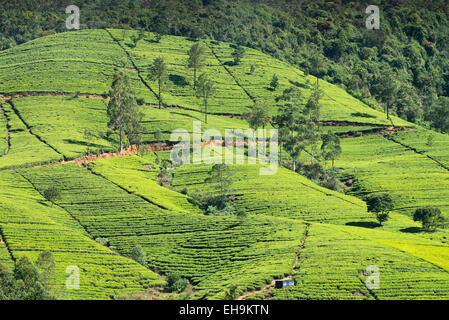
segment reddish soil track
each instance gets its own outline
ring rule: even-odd
[[[79,166],[85,163],[92,162],[96,161],[100,159],[113,158],[122,156],[126,156],[134,154],[138,154],[139,152],[138,148],[134,145],[132,145],[122,151],[122,155],[120,152],[110,153],[102,153],[98,155],[90,155],[79,158],[72,160],[64,161],[61,163],[73,163]],[[151,151],[151,152],[172,150],[171,146],[162,145],[158,146],[150,146],[144,151]]]
[[[10,95],[0,94],[0,98],[4,101],[26,97],[43,96],[49,96],[70,97],[74,97],[76,93],[71,93],[51,92],[23,92],[19,93],[15,93]],[[83,93],[76,96],[83,98],[91,98],[105,100],[109,100],[109,97],[104,97],[100,95],[91,94]]]

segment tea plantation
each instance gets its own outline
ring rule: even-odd
[[[412,218],[415,208],[435,205],[449,218],[449,136],[428,130],[393,116],[389,120],[381,110],[373,108],[358,100],[339,87],[319,79],[319,86],[323,92],[320,123],[323,132],[331,131],[340,136],[342,153],[335,161],[338,177],[345,183],[343,192],[330,190],[281,165],[273,175],[261,175],[260,170],[268,165],[248,162],[248,143],[245,147],[244,164],[230,164],[233,184],[226,194],[240,215],[209,215],[199,196],[217,194],[216,185],[208,181],[213,164],[170,164],[170,135],[180,129],[192,134],[195,121],[201,123],[202,129],[215,129],[223,135],[227,129],[249,129],[244,115],[257,101],[266,103],[272,116],[280,106],[276,99],[289,86],[301,89],[304,104],[315,88],[317,79],[290,65],[253,49],[245,48],[241,61],[234,64],[235,45],[211,40],[200,40],[144,33],[136,43],[137,30],[100,29],[69,32],[46,36],[0,52],[0,262],[12,269],[15,261],[26,254],[34,261],[41,252],[49,250],[55,258],[57,278],[55,285],[60,299],[112,299],[149,292],[163,298],[166,275],[177,272],[192,285],[182,297],[190,299],[411,299],[449,299],[449,232],[441,227],[427,233]],[[142,144],[150,147],[119,157],[117,153],[119,136],[108,127],[108,94],[116,70],[122,70],[129,76],[142,117]],[[193,70],[186,67],[189,49],[198,41],[204,46],[205,62],[199,73],[206,72],[217,90],[209,99],[208,124],[204,120],[204,106],[193,90]],[[380,227],[364,201],[368,194],[390,193],[394,207],[387,222]],[[161,56],[167,65],[167,81],[162,92],[163,108],[158,108],[158,83],[149,77],[150,64]],[[80,289],[66,288],[67,269],[74,266],[80,271]],[[380,287],[372,288],[367,285],[370,265],[379,269]],[[274,289],[274,279],[295,279],[295,287]],[[139,245],[144,253],[145,266],[130,258]],[[50,189],[58,189],[58,197],[51,199],[43,195]],[[276,89],[269,86],[274,74],[280,80]],[[219,141],[218,155],[221,159],[226,152]],[[303,152],[300,159],[310,162],[310,154]],[[330,169],[330,161],[318,160],[325,167]],[[290,160],[283,149],[284,163]]]

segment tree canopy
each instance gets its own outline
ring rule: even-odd
[[[140,132],[142,131],[140,122],[143,116],[143,114],[139,111],[136,100],[134,91],[131,86],[129,78],[125,72],[118,70],[115,74],[111,89],[109,94],[110,100],[107,109],[107,114],[109,118],[108,127],[113,130],[117,130],[119,132],[120,144],[120,153],[122,153],[123,147],[123,141],[126,134],[129,144],[137,142],[140,142]]]

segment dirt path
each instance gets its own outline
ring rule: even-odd
[[[236,299],[237,300],[244,300],[249,296],[255,294],[262,294],[266,295],[270,293],[275,287],[276,280],[277,281],[286,281],[293,280],[293,276],[296,274],[299,269],[298,263],[299,265],[300,257],[301,253],[305,246],[305,242],[309,232],[310,226],[310,224],[306,224],[306,227],[303,238],[297,253],[296,254],[296,258],[294,263],[292,267],[292,272],[290,276],[280,279],[275,279],[270,283],[265,286],[261,289],[253,291],[250,291],[245,293]]]
[[[41,92],[35,91],[37,92],[21,92],[9,94],[0,94],[0,99],[6,102],[12,99],[15,99],[27,97],[34,97],[39,96],[37,97],[46,96],[71,97],[75,97],[75,93],[61,92]],[[89,98],[105,100],[110,100],[110,98],[99,95],[87,93],[81,93],[76,95],[77,97],[84,98]]]

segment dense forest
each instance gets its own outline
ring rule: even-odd
[[[81,13],[81,29],[112,27],[139,29],[165,34],[185,36],[193,38],[208,38],[236,43],[243,46],[259,49],[277,58],[285,60],[298,66],[305,71],[345,88],[353,95],[375,108],[384,108],[389,105],[390,111],[407,120],[431,127],[442,132],[449,132],[449,11],[448,2],[444,0],[427,0],[417,1],[395,0],[351,1],[337,0],[329,1],[278,0],[274,1],[252,0],[194,0],[190,1],[172,0],[135,0],[80,0],[76,1],[30,0],[4,0],[0,5],[0,51],[47,34],[66,31],[65,20],[67,16],[64,9],[71,4],[79,6]],[[368,5],[378,5],[381,12],[380,30],[368,30],[365,26],[366,15],[365,10]]]

